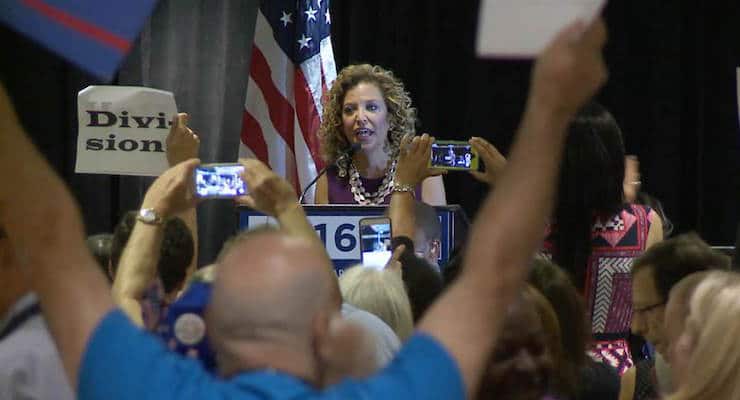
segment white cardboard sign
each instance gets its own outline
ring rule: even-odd
[[[553,39],[560,30],[579,19],[589,22],[600,12],[607,0],[482,0],[480,8],[476,50],[479,57],[526,58],[536,57]]]
[[[76,168],[77,173],[153,176],[157,176],[167,169],[166,150],[166,139],[173,116],[178,112],[173,94],[169,92],[145,87],[113,86],[89,86],[78,93],[78,133]]]

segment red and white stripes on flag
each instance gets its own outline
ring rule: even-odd
[[[319,150],[318,130],[322,113],[321,97],[336,78],[336,68],[329,33],[329,23],[328,0],[297,1],[263,0],[258,11],[241,134],[240,157],[255,157],[266,163],[278,174],[288,179],[299,193],[323,166]],[[314,194],[313,190],[306,195],[306,203],[313,203]]]

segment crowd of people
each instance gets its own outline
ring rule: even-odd
[[[576,23],[563,30],[539,56],[533,68],[528,102],[508,158],[481,137],[469,139],[486,169],[470,173],[490,187],[462,248],[447,262],[440,263],[440,227],[432,206],[447,204],[440,170],[428,166],[433,136],[415,134],[415,113],[409,93],[392,73],[378,66],[354,65],[343,69],[326,97],[320,133],[325,160],[332,165],[317,186],[316,203],[386,204],[392,224],[392,257],[383,270],[353,266],[338,279],[328,255],[290,184],[256,159],[240,159],[249,193],[234,200],[275,218],[279,224],[240,232],[228,241],[212,264],[197,269],[197,231],[193,171],[198,165],[199,138],[188,126],[187,114],[176,115],[166,142],[169,167],[148,189],[138,210],[126,214],[112,234],[87,237],[73,195],[36,149],[17,119],[10,98],[0,86],[0,188],[0,399],[219,399],[500,399],[563,400],[740,399],[740,353],[734,347],[735,332],[740,334],[740,275],[732,271],[730,258],[713,250],[695,233],[670,236],[670,224],[658,201],[641,192],[636,160],[626,156],[618,123],[610,113],[591,99],[608,78],[602,52],[607,33],[600,19],[590,24]]]

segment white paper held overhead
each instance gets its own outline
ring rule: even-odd
[[[78,93],[78,135],[76,165],[76,173],[85,173],[152,176],[158,176],[168,167],[166,157],[166,139],[173,116],[178,112],[173,94],[166,91],[142,87],[112,86],[89,86]]]
[[[482,0],[479,15],[479,22],[476,49],[478,56],[494,58],[534,58],[545,48],[559,31],[579,19],[589,23],[602,9],[607,0]]]

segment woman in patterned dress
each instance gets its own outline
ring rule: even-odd
[[[596,104],[590,104],[583,108],[571,124],[560,173],[559,191],[553,221],[546,238],[545,247],[556,263],[566,270],[584,295],[594,341],[588,354],[598,361],[603,361],[615,367],[621,375],[634,364],[628,343],[632,313],[631,298],[631,265],[633,260],[652,244],[662,239],[662,223],[657,214],[648,207],[625,203],[623,188],[625,169],[625,156],[621,132],[610,112]]]
[[[388,204],[394,187],[395,167],[402,138],[415,135],[416,110],[412,107],[411,100],[402,83],[390,72],[378,66],[363,64],[348,66],[341,71],[328,94],[323,105],[323,117],[319,133],[323,158],[331,166],[325,175],[317,181],[316,204],[356,204],[367,205]],[[417,198],[431,205],[443,205],[447,203],[441,176],[432,176],[423,181],[421,187],[413,188]],[[343,156],[354,145],[357,149],[352,157]]]

